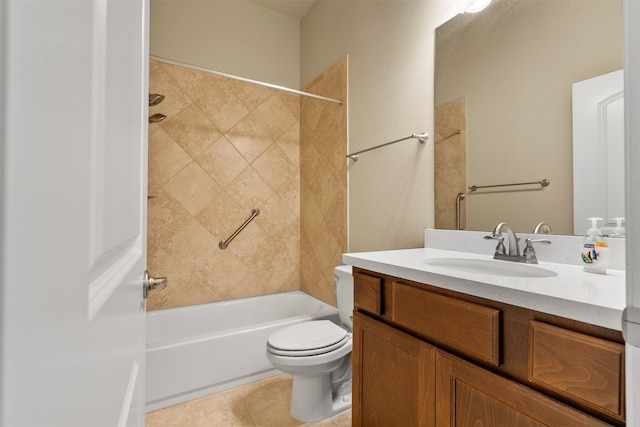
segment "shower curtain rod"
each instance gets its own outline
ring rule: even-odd
[[[289,88],[242,77],[230,74],[208,69],[163,58],[162,57],[150,56],[151,59],[157,60],[175,65],[189,68],[203,72],[233,79],[269,88],[313,98],[343,105],[343,101],[318,95]]]

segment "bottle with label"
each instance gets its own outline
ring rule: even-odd
[[[625,229],[622,225],[622,222],[626,219],[623,217],[616,217],[611,219],[616,222],[616,226],[608,237],[623,238],[625,237]]]
[[[607,243],[603,236],[601,231],[598,227],[598,221],[603,219],[594,217],[586,219],[591,222],[591,227],[588,231],[583,241],[581,253],[584,271],[595,273],[606,274],[606,270],[609,260],[609,248]]]

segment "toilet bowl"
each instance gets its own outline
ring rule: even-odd
[[[305,422],[317,422],[351,408],[351,366],[350,355],[352,347],[353,280],[350,266],[336,266],[335,271],[336,293],[341,327],[328,320],[318,320],[300,323],[278,330],[269,337],[267,344],[267,359],[277,369],[293,376],[293,382],[290,412],[292,417]]]

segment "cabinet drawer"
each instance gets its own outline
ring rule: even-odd
[[[496,366],[500,364],[499,346],[500,342],[500,311],[495,309],[442,295],[422,289],[396,282],[392,282],[392,321],[427,338],[437,344],[442,345],[466,355]]]
[[[610,415],[619,420],[624,420],[624,345],[536,321],[530,320],[529,380],[561,395]]]
[[[360,273],[354,273],[354,307],[377,315],[382,315],[382,279]]]

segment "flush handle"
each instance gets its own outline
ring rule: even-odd
[[[166,288],[167,284],[167,277],[162,277],[158,278],[150,277],[148,272],[149,271],[145,270],[144,285],[143,290],[144,298],[146,298],[148,291],[155,290],[162,290]]]

